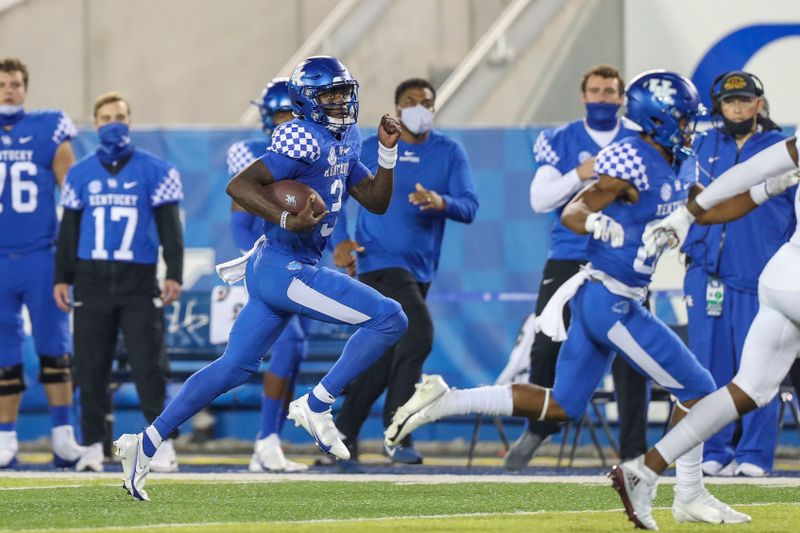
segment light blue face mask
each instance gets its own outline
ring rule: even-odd
[[[406,129],[415,135],[421,135],[427,132],[432,128],[434,119],[434,113],[422,105],[415,105],[417,106],[401,108],[400,118],[403,125]]]

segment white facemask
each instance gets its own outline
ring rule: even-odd
[[[0,106],[0,115],[12,115],[17,113],[23,109],[23,106],[18,106],[5,104]]]
[[[416,135],[420,135],[426,133],[432,128],[434,119],[434,113],[422,105],[415,105],[417,106],[402,108],[400,118],[403,125],[412,133]]]

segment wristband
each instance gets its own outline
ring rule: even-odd
[[[752,186],[749,191],[751,198],[756,205],[761,205],[767,201],[771,197],[767,191],[767,187],[766,182],[765,182]]]
[[[386,169],[392,169],[395,167],[398,155],[398,150],[397,145],[391,148],[386,148],[379,140],[378,147],[378,165]]]
[[[287,211],[283,211],[280,218],[280,222],[279,224],[282,229],[286,229],[286,226],[287,218],[290,213]]]

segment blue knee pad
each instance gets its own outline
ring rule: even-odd
[[[374,317],[370,324],[366,327],[376,332],[387,336],[392,344],[396,343],[405,333],[408,328],[408,319],[401,306],[398,302],[389,298],[384,298],[380,303],[378,307],[378,315]]]

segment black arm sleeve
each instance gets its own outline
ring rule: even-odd
[[[82,211],[69,209],[64,209],[58,235],[56,246],[55,283],[65,283],[72,284],[74,280],[77,252]]]
[[[163,248],[163,256],[167,267],[166,278],[171,279],[182,284],[183,258],[183,253],[184,247],[182,226],[180,220],[180,211],[177,203],[170,203],[154,208],[154,213],[160,242]]]

